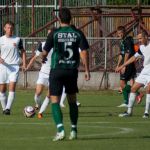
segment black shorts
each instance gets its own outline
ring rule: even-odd
[[[63,85],[65,88],[65,93],[70,94],[74,94],[78,92],[77,81],[78,75],[78,71],[77,69],[71,70],[73,69],[51,69],[50,74],[50,84],[49,89],[50,87],[50,95],[57,96],[61,96],[63,89]]]
[[[134,64],[130,65],[127,66],[124,74],[120,74],[120,80],[123,80],[128,81],[135,78],[136,76],[136,69]]]

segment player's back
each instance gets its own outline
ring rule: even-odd
[[[80,46],[83,35],[82,32],[74,27],[70,26],[63,26],[65,27],[61,27],[54,31],[53,37],[54,41],[54,50],[52,56],[52,68],[57,68],[70,69],[77,68],[79,65],[79,52],[78,50]]]

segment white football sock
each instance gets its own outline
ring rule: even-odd
[[[130,93],[129,101],[128,104],[128,108],[127,113],[130,114],[132,113],[133,106],[135,101],[136,95],[136,93]]]
[[[146,94],[146,102],[145,109],[145,113],[148,113],[149,114],[150,101],[150,94]]]
[[[5,110],[7,101],[6,93],[1,93],[0,91],[0,100],[3,111]]]
[[[36,106],[40,107],[41,105],[41,94],[39,97],[36,93],[34,97],[34,98],[36,105]]]
[[[40,112],[42,114],[46,109],[50,101],[50,99],[46,96],[40,108],[39,114]]]
[[[7,102],[6,109],[11,109],[12,104],[15,98],[15,92],[9,92]]]
[[[65,88],[63,86],[63,91],[61,96],[60,105],[64,105],[64,102],[66,98]]]

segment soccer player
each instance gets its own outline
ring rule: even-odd
[[[53,49],[48,55],[46,59],[47,59],[46,63],[42,64],[39,74],[38,79],[36,85],[36,89],[34,98],[35,102],[35,108],[36,110],[40,109],[38,113],[38,117],[40,120],[43,116],[43,113],[46,109],[50,101],[49,92],[47,94],[42,104],[41,103],[41,95],[43,91],[44,87],[48,87],[49,85],[49,75],[50,71],[51,57]],[[27,70],[31,67],[33,63],[36,59],[38,57],[39,57],[42,52],[43,48],[45,44],[45,42],[39,42],[38,49],[37,47],[36,53],[31,59],[28,65],[27,66],[26,70]],[[52,32],[50,31],[52,30],[48,30],[48,33]]]
[[[118,68],[120,66],[124,63],[131,57],[135,54],[134,47],[133,38],[130,36],[126,36],[126,32],[124,27],[123,26],[119,26],[117,29],[117,33],[118,37],[122,38],[121,39],[120,46],[120,53],[116,69],[115,68],[115,72]],[[118,106],[119,107],[127,107],[128,103],[128,96],[130,92],[131,86],[127,84],[128,80],[129,82],[130,80],[135,78],[136,74],[136,73],[135,63],[134,62],[129,65],[123,68],[122,69],[120,75],[120,87],[121,87],[124,100],[124,103]]]
[[[136,79],[135,82],[132,87],[131,90],[127,112],[120,114],[119,113],[119,117],[124,117],[131,116],[132,114],[133,106],[135,101],[136,95],[136,91],[140,89],[141,87],[145,86],[146,88],[146,102],[145,111],[143,117],[144,118],[148,118],[149,116],[150,98],[150,44],[148,39],[148,35],[147,32],[143,31],[141,31],[138,35],[138,40],[141,45],[140,46],[140,50],[133,56],[116,70],[119,71],[123,68],[134,62],[137,59],[142,58],[140,57],[144,56],[144,65],[143,63],[144,68],[142,70],[140,74]]]
[[[16,83],[18,79],[19,72],[19,68],[20,60],[19,51],[21,52],[22,60],[22,69],[24,70],[26,67],[26,54],[24,49],[23,46],[22,40],[18,37],[14,35],[14,23],[10,21],[9,21],[5,23],[4,27],[5,35],[4,34],[1,38],[0,36],[0,71],[1,69],[0,78],[0,99],[3,111],[3,114],[8,115],[10,115],[10,111],[12,106],[12,104],[15,98],[15,93]],[[6,95],[7,88],[7,84],[9,85],[8,88],[9,92],[8,93],[8,98]]]
[[[89,80],[90,78],[89,67],[88,52],[87,50],[89,47],[88,43],[84,35],[81,31],[70,26],[71,17],[71,13],[69,9],[65,8],[63,8],[59,10],[59,14],[60,28],[50,33],[47,38],[44,48],[43,54],[42,56],[43,62],[44,64],[44,60],[51,49],[52,47],[53,49],[52,60],[51,66],[50,79],[50,95],[52,106],[52,112],[55,124],[56,124],[57,129],[57,133],[53,140],[53,141],[57,141],[61,140],[65,138],[65,133],[64,129],[62,112],[59,104],[60,98],[63,88],[64,85],[65,89],[66,94],[67,92],[67,97],[69,105],[71,125],[71,130],[70,134],[69,139],[72,140],[77,138],[77,131],[78,111],[78,107],[76,103],[76,94],[78,91],[77,83],[78,73],[78,69],[80,59],[79,48],[81,49],[81,58],[84,64],[85,70],[85,80]]]

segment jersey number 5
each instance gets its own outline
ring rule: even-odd
[[[65,42],[64,48],[65,54],[64,58],[65,60],[69,60],[73,55],[73,51],[70,47],[72,46],[72,42]]]

